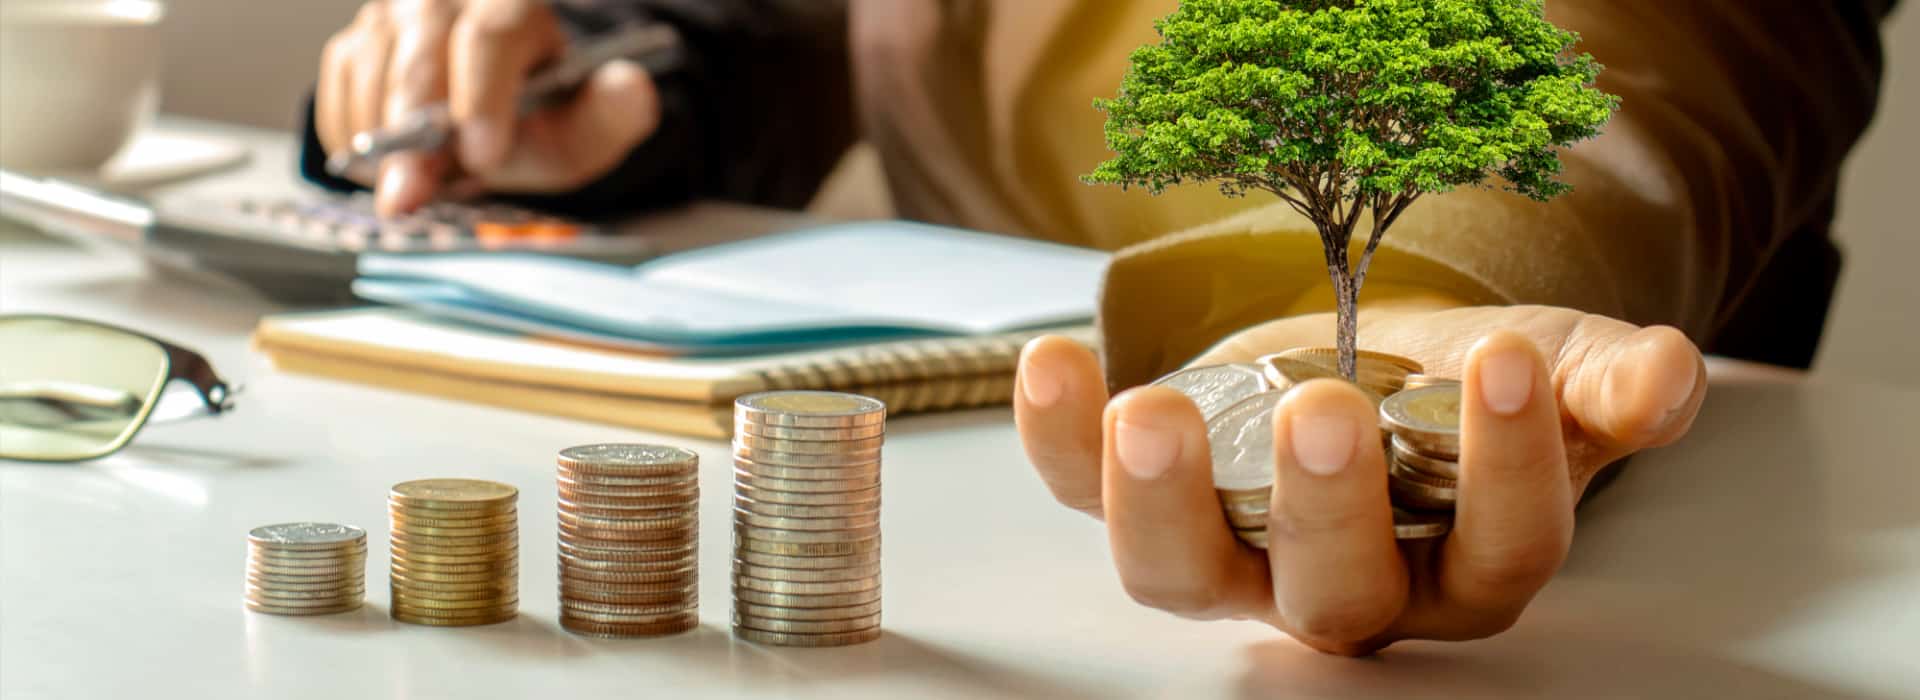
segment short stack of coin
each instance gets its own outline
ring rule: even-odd
[[[1202,411],[1207,421],[1215,484],[1227,522],[1240,540],[1261,549],[1268,545],[1268,525],[1274,477],[1272,415],[1285,392],[1309,379],[1340,378],[1336,367],[1337,353],[1333,348],[1301,348],[1261,358],[1254,366],[1262,370],[1264,386],[1254,386],[1240,378],[1246,365],[1223,365],[1192,368],[1163,377],[1156,384],[1171,387],[1188,395]],[[1408,358],[1362,350],[1358,355],[1359,388],[1378,406],[1383,405],[1412,378],[1435,383],[1447,382],[1420,375],[1422,365]],[[1394,507],[1395,535],[1403,540],[1443,536],[1451,526],[1449,517],[1401,507]],[[1383,446],[1388,434],[1382,433]]]
[[[263,526],[250,531],[248,537],[249,554],[245,595],[245,607],[256,612],[285,615],[317,615],[350,611],[362,607],[365,591],[364,579],[367,550],[366,532],[358,527],[325,523],[300,522]]]
[[[881,636],[880,472],[886,405],[869,397],[834,392],[788,391],[746,395],[736,401],[733,596],[733,633],[742,640],[781,646],[841,646],[871,641]]]
[[[395,484],[390,493],[391,545],[391,617],[400,622],[439,626],[469,626],[501,623],[516,617],[518,598],[517,488],[501,483],[467,479],[426,479]]]
[[[1391,494],[1396,505],[1406,509],[1428,511],[1451,511],[1457,499],[1461,386],[1456,383],[1440,383],[1400,392],[1389,398],[1380,408],[1382,428],[1391,434],[1389,480]]]
[[[698,455],[676,447],[634,444],[601,444],[574,447],[561,451],[557,459],[558,560],[560,623],[564,629],[586,636],[620,638],[670,635],[698,627]]]

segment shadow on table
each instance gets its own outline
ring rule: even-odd
[[[735,641],[727,628],[707,625],[694,632],[675,638],[682,641],[660,644],[648,652],[675,656],[688,665],[723,672],[747,689],[779,695],[800,694],[849,685],[876,683],[893,676],[897,684],[910,682],[921,697],[1072,697],[1074,690],[1021,669],[1000,664],[953,649],[945,648],[890,630],[876,641],[847,647],[823,648],[776,647]]]

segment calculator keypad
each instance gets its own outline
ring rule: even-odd
[[[300,201],[284,199],[240,199],[234,205],[239,214],[265,222],[264,230],[351,252],[373,251],[394,252],[440,252],[466,250],[555,249],[592,232],[586,225],[514,207],[495,204],[432,203],[411,214],[385,220],[374,214],[372,196],[362,193],[347,197]]]

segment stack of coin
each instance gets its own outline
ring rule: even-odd
[[[1459,474],[1459,436],[1461,388],[1458,383],[1441,383],[1395,394],[1382,404],[1380,411],[1382,427],[1392,435],[1390,450],[1390,490],[1395,504],[1404,508],[1431,511],[1451,511],[1456,501],[1456,487]]]
[[[865,396],[831,392],[789,391],[747,395],[736,401],[733,596],[733,632],[739,639],[780,646],[839,646],[869,642],[881,636],[880,461],[885,425],[885,404]]]
[[[391,546],[391,617],[398,621],[422,625],[463,626],[491,624],[509,620],[517,616],[518,568],[517,489],[505,484],[471,479],[427,479],[396,484],[390,492]]]
[[[558,454],[558,560],[560,620],[562,627],[579,635],[618,638],[676,634],[698,627],[697,565],[698,561],[698,456],[677,447],[631,444],[601,444],[568,448]]]
[[[367,547],[365,531],[357,527],[325,523],[300,522],[263,526],[250,531],[248,537],[249,554],[245,595],[245,607],[256,612],[287,615],[316,615],[351,611],[361,607],[365,591],[364,578]]]

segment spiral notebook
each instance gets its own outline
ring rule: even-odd
[[[1010,401],[1018,352],[1025,341],[1045,333],[1062,334],[1092,346],[1094,330],[1085,325],[995,334],[886,341],[816,350],[741,357],[672,357],[587,345],[449,320],[406,309],[370,308],[284,314],[264,317],[254,332],[253,346],[281,370],[532,412],[697,437],[725,438],[731,435],[733,398],[752,392],[787,389],[823,389],[861,393],[885,401],[891,415],[1003,404]]]

